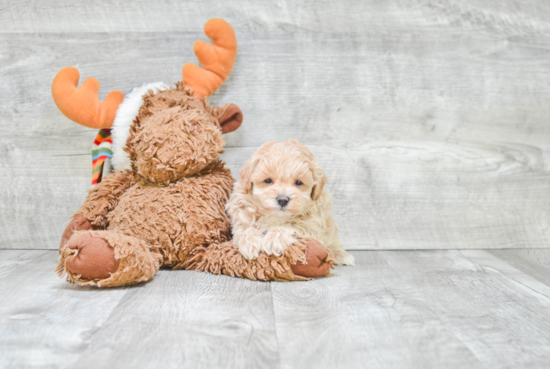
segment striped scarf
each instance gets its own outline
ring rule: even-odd
[[[100,129],[93,144],[92,155],[92,187],[96,186],[97,184],[101,182],[104,168],[105,161],[112,158],[112,144],[111,129]]]

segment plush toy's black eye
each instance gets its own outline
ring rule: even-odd
[[[303,183],[299,180],[298,180],[294,183],[298,186],[301,186]]]
[[[268,184],[271,183],[272,183],[272,179],[268,178],[269,179],[265,179],[264,182]]]

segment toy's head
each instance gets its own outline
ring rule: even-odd
[[[135,171],[150,181],[156,183],[170,183],[199,172],[215,160],[223,150],[224,141],[222,137],[222,132],[227,132],[239,126],[242,120],[242,113],[236,105],[228,104],[220,108],[216,107],[211,108],[206,101],[192,95],[187,91],[178,87],[162,91],[144,96],[143,104],[132,128],[127,143],[127,148]]]
[[[151,182],[166,184],[200,172],[216,159],[224,151],[222,134],[235,130],[241,125],[243,117],[241,110],[235,105],[229,104],[222,107],[210,107],[205,99],[224,83],[232,68],[236,57],[237,43],[233,29],[228,23],[220,19],[212,19],[205,24],[205,33],[212,41],[212,45],[199,40],[194,44],[194,50],[203,68],[190,63],[184,64],[181,82],[170,88],[161,84],[148,85],[131,92],[126,98],[120,91],[111,91],[103,102],[98,100],[99,81],[88,77],[78,89],[79,71],[69,66],[61,70],[52,82],[52,95],[60,111],[70,119],[86,127],[104,129],[113,129],[113,138],[121,137],[132,169]],[[120,165],[117,169],[125,169]]]

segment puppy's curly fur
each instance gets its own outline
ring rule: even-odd
[[[238,245],[240,253],[247,259],[254,259],[263,251],[268,254],[281,255],[288,246],[293,244],[300,237],[317,240],[332,252],[338,264],[354,265],[354,257],[344,250],[339,239],[338,230],[332,215],[332,197],[325,189],[327,178],[322,169],[315,163],[313,154],[307,147],[295,140],[282,142],[268,142],[258,150],[239,172],[240,180],[235,183],[234,189],[226,208],[232,222],[233,241]]]

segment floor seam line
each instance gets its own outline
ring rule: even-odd
[[[282,368],[281,358],[281,354],[279,341],[279,337],[277,327],[277,320],[275,312],[275,305],[274,301],[273,284],[275,282],[269,282],[270,286],[271,298],[272,304],[272,308],[274,320],[274,327],[277,351],[278,360],[279,364],[277,367]]]

